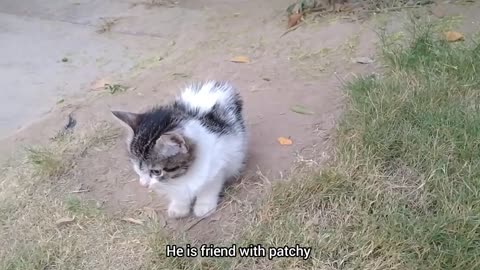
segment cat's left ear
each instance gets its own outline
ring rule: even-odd
[[[132,112],[115,111],[111,111],[114,116],[118,119],[124,124],[125,124],[133,130],[136,130],[138,126],[140,123],[141,118],[141,114],[131,113]]]
[[[167,157],[172,156],[179,154],[184,154],[188,153],[188,148],[185,141],[184,137],[180,134],[176,132],[169,132],[160,136],[156,142],[155,149],[162,155]]]

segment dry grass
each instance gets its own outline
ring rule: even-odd
[[[171,8],[176,6],[178,3],[178,1],[168,0],[148,0],[146,1],[136,2],[131,5],[133,7],[140,5],[141,5],[148,9],[158,7],[167,7]]]
[[[95,31],[99,34],[102,34],[110,32],[112,29],[120,19],[121,18],[101,18],[102,22],[98,27],[99,28]]]
[[[139,240],[140,231],[125,223],[107,217],[93,201],[84,201],[81,197],[63,192],[58,192],[59,186],[68,181],[71,171],[75,169],[75,162],[84,157],[91,148],[107,149],[118,135],[118,131],[100,123],[84,134],[65,136],[47,146],[29,148],[25,154],[25,158],[11,164],[9,168],[3,169],[0,193],[0,242],[9,244],[0,247],[0,269],[105,269],[111,267],[115,269],[133,269],[142,263],[126,259],[141,256],[147,248],[146,241]],[[76,218],[72,224],[57,225],[56,220],[67,218]],[[142,236],[145,237],[144,230],[155,229],[154,228],[142,229]]]

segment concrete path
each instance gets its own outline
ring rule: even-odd
[[[168,13],[163,9],[152,10],[142,6],[135,6],[127,1],[81,0],[74,1],[56,0],[45,1],[35,0],[23,0],[19,1],[0,1],[0,90],[0,139],[12,134],[17,130],[49,112],[56,103],[73,96],[83,96],[97,78],[112,77],[117,81],[132,74],[142,60],[150,57],[167,45],[175,29],[161,29],[148,27],[158,21],[169,20],[178,15],[179,9],[174,9]],[[109,22],[115,22],[115,30],[108,30]]]

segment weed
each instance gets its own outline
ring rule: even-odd
[[[64,158],[65,149],[62,147],[58,148],[52,147],[30,147],[26,149],[27,153],[27,159],[33,166],[36,172],[41,175],[49,177],[52,177],[61,175],[67,171],[71,164],[66,160]]]
[[[122,92],[124,92],[128,89],[124,86],[119,84],[105,84],[105,90],[108,90],[111,95]]]

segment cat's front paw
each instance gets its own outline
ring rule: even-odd
[[[212,201],[213,202],[206,202],[196,203],[194,206],[193,211],[196,217],[204,217],[208,216],[214,212],[217,206],[217,203]]]
[[[190,212],[190,208],[188,205],[173,203],[171,203],[168,208],[168,210],[167,212],[169,217],[174,218],[182,218],[188,216]]]

